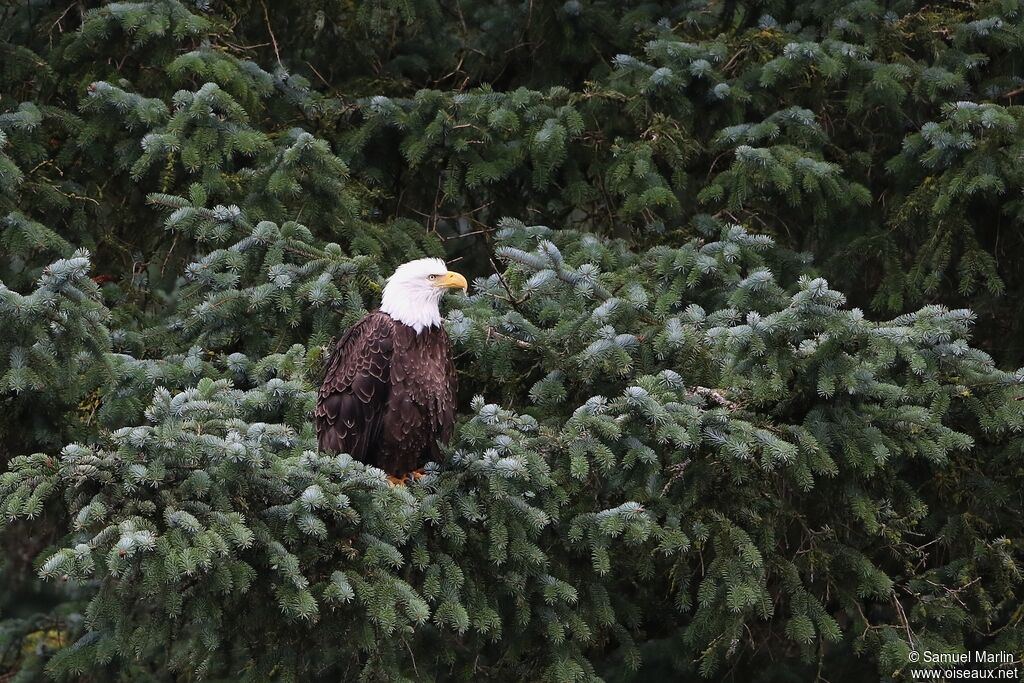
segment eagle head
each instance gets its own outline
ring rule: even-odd
[[[449,271],[444,261],[438,258],[424,258],[407,262],[399,266],[387,281],[383,291],[381,310],[396,320],[412,327],[419,333],[425,328],[440,326],[441,320],[439,301],[445,292],[454,288],[468,289],[467,279],[457,272]]]

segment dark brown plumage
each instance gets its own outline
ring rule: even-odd
[[[452,359],[449,339],[442,326],[426,327],[420,332],[379,310],[367,315],[347,332],[333,349],[314,413],[319,447],[323,450],[349,453],[355,459],[380,468],[394,477],[402,478],[428,461],[441,459],[438,441],[447,443],[452,435],[455,416],[456,374]]]

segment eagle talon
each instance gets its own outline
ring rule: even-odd
[[[410,472],[408,476],[411,480],[415,482],[422,478],[427,476],[427,473],[422,469],[421,469]]]
[[[405,482],[404,478],[399,478],[388,474],[386,478],[391,486],[405,486]]]

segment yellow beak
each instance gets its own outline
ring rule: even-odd
[[[447,288],[460,288],[465,291],[468,290],[468,282],[464,276],[458,272],[448,271],[445,275],[435,281],[435,286]]]

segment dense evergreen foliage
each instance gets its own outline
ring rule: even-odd
[[[0,6],[0,580],[0,680],[534,680],[906,680],[910,651],[981,649],[1024,656],[1024,438],[1024,237],[1024,4],[1016,0],[962,2],[680,2],[404,0],[33,2]],[[460,374],[459,423],[447,457],[414,486],[390,487],[379,470],[316,449],[310,414],[329,343],[378,303],[382,279],[401,261],[441,255],[473,281],[469,295],[448,300],[447,321]]]

